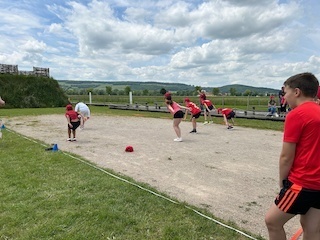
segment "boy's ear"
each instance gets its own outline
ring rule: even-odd
[[[295,88],[295,95],[296,97],[300,97],[302,94],[302,93],[301,89],[297,88]]]

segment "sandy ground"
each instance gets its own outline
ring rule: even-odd
[[[198,134],[190,134],[191,122],[181,122],[183,142],[173,142],[175,135],[172,125],[172,120],[130,117],[93,116],[87,122],[84,130],[77,130],[77,142],[67,142],[67,127],[66,120],[63,115],[57,115],[30,117],[21,117],[6,119],[5,124],[8,128],[30,137],[41,140],[49,144],[57,143],[60,150],[76,153],[104,168],[112,169],[117,172],[131,177],[140,182],[144,182],[177,199],[208,210],[216,216],[225,220],[234,222],[242,228],[267,238],[267,234],[264,219],[265,212],[273,201],[278,191],[278,159],[282,143],[282,132],[259,130],[237,127],[228,131],[224,125],[215,124],[209,125],[198,124]],[[288,224],[287,231],[292,235],[300,227],[297,218]],[[127,145],[133,146],[135,152],[129,153],[124,151]]]

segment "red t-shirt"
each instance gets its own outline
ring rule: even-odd
[[[291,110],[287,116],[286,115],[283,142],[296,143],[296,150],[293,164],[290,170],[288,180],[305,188],[316,190],[320,190],[320,114],[320,107],[314,102],[306,102]]]
[[[201,104],[205,104],[209,107],[213,105],[211,101],[209,100],[203,100],[202,98],[201,103]]]
[[[228,108],[225,108],[221,110],[221,113],[227,116],[232,112],[232,109]]]
[[[177,103],[173,101],[173,104],[172,102],[171,106],[173,110],[172,112],[170,108],[168,108],[168,109],[173,116],[177,111],[181,110],[181,109]]]
[[[73,110],[68,110],[65,115],[65,116],[69,116],[70,118],[70,120],[74,120],[78,119],[78,113]]]
[[[188,102],[187,104],[186,102],[186,107],[190,108],[192,115],[195,115],[199,113],[200,111],[201,113],[201,110],[197,105],[192,102]]]

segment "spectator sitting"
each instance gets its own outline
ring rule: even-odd
[[[277,112],[276,114],[277,109],[276,105],[276,101],[274,100],[274,96],[272,95],[271,94],[270,99],[268,102],[268,115],[266,116],[278,116]]]

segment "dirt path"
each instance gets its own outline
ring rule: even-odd
[[[278,192],[278,159],[281,147],[282,132],[258,130],[236,127],[232,130],[227,130],[224,125],[215,124],[211,125],[198,124],[198,134],[190,134],[191,122],[181,122],[183,142],[173,142],[174,134],[171,120],[133,117],[94,116],[87,122],[84,130],[78,130],[77,142],[66,142],[66,121],[63,115],[56,115],[5,119],[6,126],[24,135],[49,143],[57,143],[60,150],[78,154],[102,167],[112,169],[120,173],[131,177],[138,181],[147,183],[159,190],[179,200],[207,209],[217,217],[234,222],[239,226],[267,238],[266,228],[264,224],[264,215]],[[296,218],[287,227],[287,231],[292,234],[300,227]],[[132,145],[134,149],[133,153],[124,152],[126,145]]]

